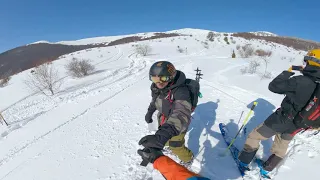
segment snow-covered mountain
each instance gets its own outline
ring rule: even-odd
[[[184,35],[206,35],[209,33],[207,32],[212,32],[223,35],[224,34],[229,32],[220,32],[207,30],[199,29],[187,28],[183,28],[185,29],[180,29],[163,32],[154,32],[140,33],[125,35],[111,36],[99,37],[87,38],[78,40],[68,41],[51,42],[45,41],[39,41],[31,43],[29,44],[44,43],[60,44],[71,45],[84,45],[91,44],[108,43],[115,40],[127,37],[136,36],[140,36],[145,38],[153,36],[156,33],[176,33]],[[259,31],[255,32],[249,32],[258,36],[278,36],[275,34],[270,32],[262,31]]]
[[[280,104],[283,96],[272,93],[268,90],[268,83],[272,80],[264,76],[266,70],[272,78],[293,65],[301,65],[304,52],[280,44],[264,42],[258,39],[248,40],[238,37],[232,37],[230,33],[220,33],[213,41],[207,40],[208,30],[188,29],[180,29],[166,32],[186,35],[128,43],[114,46],[100,47],[83,50],[64,55],[51,64],[58,69],[63,84],[55,95],[48,96],[30,91],[24,83],[31,74],[29,69],[11,77],[8,85],[0,89],[0,109],[9,126],[0,125],[0,180],[32,179],[41,180],[69,179],[86,180],[127,180],[148,179],[159,180],[164,178],[150,165],[146,167],[139,166],[141,160],[136,152],[139,147],[138,142],[140,138],[157,130],[156,121],[148,126],[143,119],[151,99],[148,72],[152,63],[159,60],[169,60],[190,78],[195,78],[195,69],[199,68],[204,75],[200,82],[203,97],[199,101],[187,134],[186,143],[196,156],[192,169],[204,176],[217,180],[242,179],[231,156],[222,157],[218,155],[225,150],[226,146],[219,131],[218,123],[225,122],[234,136],[254,100],[259,103],[246,127],[246,131],[241,133],[235,144],[241,149],[248,133],[276,109]],[[283,163],[270,175],[279,180],[318,179],[320,173],[317,169],[320,158],[320,136],[308,131],[299,135],[291,142],[288,154]],[[64,66],[74,58],[81,59],[89,59],[96,69],[92,74],[83,78],[72,78],[67,72]],[[246,59],[241,57],[241,48],[249,44],[253,48],[273,52],[268,59],[267,67],[262,58],[254,54]],[[91,38],[74,41],[65,41],[57,43],[73,45],[103,43],[131,36],[120,36]],[[135,51],[136,44],[146,44],[153,48],[147,57],[138,55]],[[271,140],[263,142],[258,155],[264,158],[270,154]],[[250,65],[250,61],[258,64],[256,73],[243,73]],[[253,179],[260,179],[257,169],[253,168],[248,178]],[[155,32],[135,34],[139,36],[151,37]],[[234,50],[236,57],[231,59]],[[272,35],[263,31],[265,35]],[[243,117],[239,119],[243,111]]]

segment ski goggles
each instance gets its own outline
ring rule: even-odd
[[[150,80],[155,83],[159,83],[168,82],[171,80],[170,76],[151,76],[150,74]]]
[[[317,63],[320,64],[320,59],[318,59],[312,56],[304,56],[304,62],[307,62],[309,60]]]

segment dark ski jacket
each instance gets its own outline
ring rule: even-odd
[[[158,89],[153,82],[151,86],[152,97],[152,101],[149,106],[148,113],[153,114],[158,109],[158,117],[159,125],[167,124],[173,126],[176,130],[175,135],[181,134],[186,132],[190,123],[191,115],[191,97],[188,88],[185,84],[186,77],[183,72],[177,70],[177,73],[173,82],[163,89]],[[172,100],[172,102],[169,101]]]
[[[311,98],[312,95],[316,87],[316,81],[320,80],[320,67],[311,66],[307,65],[302,71],[302,75],[290,77],[295,73],[287,71],[284,71],[275,78],[269,85],[269,90],[275,93],[281,94],[285,95],[280,108],[266,119],[265,124],[266,125],[275,131],[279,133],[291,133],[298,129],[295,125],[293,121],[294,117],[298,114]]]

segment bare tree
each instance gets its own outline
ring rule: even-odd
[[[48,90],[52,95],[54,95],[56,91],[57,92],[62,84],[62,80],[59,78],[58,71],[54,66],[47,63],[45,63],[35,68],[34,73],[31,74],[25,82],[26,85],[31,89],[36,92],[41,92],[46,95]]]
[[[265,51],[261,49],[257,49],[259,50],[256,50],[256,55],[257,55],[264,61],[265,65],[265,71],[262,77],[269,77],[265,74],[267,74],[267,70],[269,62],[269,58],[272,54],[272,51]]]
[[[260,63],[254,60],[250,61],[248,72],[248,73],[253,74],[257,72],[257,68],[261,65]]]
[[[151,46],[146,44],[140,44],[135,47],[135,52],[140,55],[145,56],[147,56],[152,50]]]
[[[91,64],[89,60],[79,60],[75,58],[73,58],[65,67],[70,75],[74,77],[81,77],[86,76],[93,71],[94,71],[95,68],[94,65]]]

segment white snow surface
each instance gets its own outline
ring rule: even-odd
[[[207,32],[185,29],[180,33],[193,33],[192,37],[188,36],[167,38],[145,41],[154,49],[150,55],[142,57],[134,53],[132,43],[128,44],[84,50],[63,56],[52,64],[58,68],[64,83],[59,92],[52,97],[29,91],[23,81],[32,73],[28,70],[13,76],[8,86],[0,89],[0,108],[3,116],[10,126],[0,125],[0,180],[7,180],[76,180],[142,179],[155,180],[164,179],[150,164],[146,167],[139,166],[141,160],[136,151],[141,147],[137,144],[140,138],[155,131],[157,126],[156,121],[148,126],[144,120],[145,113],[151,100],[150,85],[148,74],[149,68],[156,60],[169,60],[189,78],[195,78],[195,70],[198,66],[204,75],[200,82],[203,98],[199,99],[199,103],[195,112],[186,137],[186,144],[194,153],[196,158],[192,166],[192,170],[214,180],[242,179],[231,156],[220,157],[219,154],[226,149],[226,145],[219,131],[218,124],[222,122],[227,124],[228,129],[235,135],[254,101],[259,102],[246,127],[246,132],[241,132],[235,144],[241,149],[246,137],[251,130],[266,119],[280,104],[284,96],[275,94],[268,90],[268,84],[272,79],[261,79],[260,74],[264,72],[265,64],[257,57],[231,59],[231,54],[237,45],[251,44],[255,47],[273,51],[273,55],[269,60],[268,69],[274,77],[292,65],[301,65],[303,53],[281,45],[260,43],[259,41],[249,41],[239,38],[233,38],[236,43],[228,45],[223,40],[224,36],[219,37],[213,42],[208,42],[209,49],[203,47]],[[271,173],[272,179],[282,180],[317,179],[320,174],[317,170],[320,157],[320,135],[312,136],[311,131],[296,136],[290,145],[287,156],[281,165]],[[81,59],[90,59],[96,66],[95,72],[86,77],[78,79],[70,77],[63,66],[74,57]],[[248,65],[251,60],[262,62],[257,74],[241,74],[240,69]],[[269,157],[272,140],[262,142],[258,155],[264,158]],[[260,179],[257,169],[253,168],[245,178],[250,179]],[[188,50],[182,54],[177,51],[177,46]],[[108,41],[115,37],[109,37],[100,41]],[[242,110],[244,114],[238,123]]]

